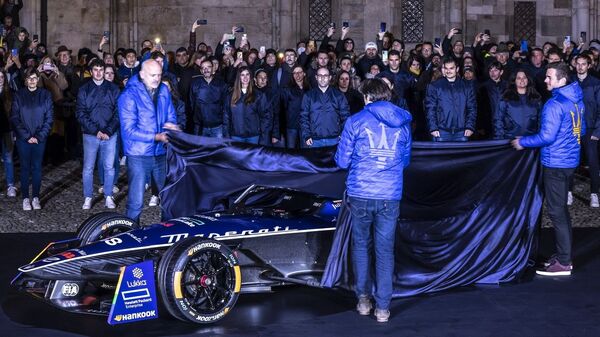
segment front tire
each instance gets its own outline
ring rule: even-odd
[[[163,303],[171,315],[181,320],[196,323],[213,323],[224,317],[232,308],[237,300],[241,286],[241,274],[237,259],[232,252],[226,245],[214,240],[198,238],[191,238],[179,242],[168,249],[161,259],[158,266],[157,277],[161,296]]]
[[[121,214],[114,212],[100,212],[89,217],[77,228],[77,236],[81,241],[80,245],[82,246],[120,234],[134,229],[137,224],[131,219]]]

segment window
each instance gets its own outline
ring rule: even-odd
[[[402,29],[404,42],[414,43],[423,41],[424,13],[424,0],[404,0],[402,3]]]
[[[331,0],[309,0],[309,35],[310,39],[317,40],[321,40],[326,34],[330,24],[332,21],[332,9]]]
[[[532,1],[514,1],[514,17],[513,36],[515,42],[523,40],[527,40],[530,45],[535,45],[536,35],[536,3]]]

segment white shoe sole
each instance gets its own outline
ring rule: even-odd
[[[571,275],[571,271],[552,272],[548,272],[541,270],[536,270],[536,274],[544,276],[569,276]]]

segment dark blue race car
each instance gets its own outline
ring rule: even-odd
[[[19,268],[19,272],[12,285],[69,312],[106,315],[110,312],[122,267],[146,261],[153,261],[156,284],[161,301],[172,316],[182,320],[197,323],[209,323],[221,319],[232,309],[240,293],[270,291],[273,286],[296,284],[318,286],[330,249],[341,200],[333,200],[313,194],[278,187],[251,186],[239,196],[228,210],[178,218],[138,229],[132,220],[117,213],[107,212],[94,215],[79,226],[76,238],[51,244],[30,263]]]

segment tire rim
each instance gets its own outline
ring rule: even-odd
[[[186,263],[183,273],[182,284],[183,294],[188,303],[196,312],[204,314],[210,314],[221,310],[229,304],[234,295],[235,281],[235,273],[233,268],[229,263],[226,257],[218,251],[208,250],[196,255]]]

